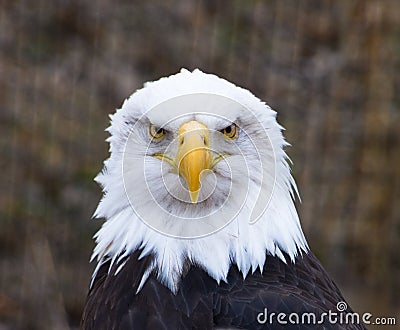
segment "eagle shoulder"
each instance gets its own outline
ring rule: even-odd
[[[100,268],[89,292],[81,324],[81,329],[190,329],[237,328],[266,329],[269,325],[258,322],[257,316],[267,308],[269,314],[314,313],[318,316],[329,310],[336,312],[336,304],[344,299],[338,288],[328,275],[312,252],[297,257],[295,263],[290,262],[286,264],[276,257],[268,255],[262,272],[256,271],[245,278],[235,265],[231,266],[226,282],[218,283],[199,267],[192,266],[180,282],[178,291],[175,295],[171,290],[159,282],[155,273],[151,273],[141,290],[137,292],[143,275],[152,262],[152,257],[148,256],[139,259],[140,251],[136,251],[129,256],[121,270],[115,275],[118,265],[113,265],[110,270],[110,262],[103,264]],[[338,325],[325,322],[324,327],[337,329]],[[363,325],[353,325],[353,329],[364,329]],[[280,325],[276,323],[271,326],[276,330]],[[347,324],[345,329],[351,329],[351,325]],[[292,325],[296,330],[300,325]],[[301,328],[306,329],[304,323]],[[351,312],[350,307],[346,312]]]

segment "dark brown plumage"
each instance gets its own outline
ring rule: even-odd
[[[260,324],[257,320],[257,315],[267,307],[269,313],[315,313],[318,320],[321,313],[330,311],[337,312],[336,304],[344,299],[337,287],[311,252],[298,257],[295,263],[283,263],[279,258],[267,256],[263,272],[257,271],[244,278],[235,265],[231,267],[227,281],[219,284],[200,268],[192,266],[182,280],[176,295],[157,280],[155,274],[151,274],[142,289],[136,294],[137,289],[144,272],[151,262],[152,257],[148,256],[138,260],[139,250],[129,256],[124,267],[115,275],[118,265],[113,265],[109,273],[110,262],[102,264],[89,293],[81,324],[81,329],[210,329],[214,328],[277,329],[284,328],[275,320],[274,324]],[[323,327],[327,329],[364,329],[363,325],[351,324],[330,324],[326,318]],[[284,329],[320,329],[322,325],[301,325],[287,324]],[[351,312],[349,307],[346,312]]]

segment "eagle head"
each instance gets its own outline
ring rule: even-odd
[[[96,178],[104,193],[95,213],[95,217],[107,219],[95,236],[97,244],[92,257],[98,259],[98,266],[109,260],[123,267],[126,256],[139,249],[142,256],[153,255],[153,262],[146,273],[155,272],[162,283],[176,292],[187,265],[194,264],[202,268],[216,281],[225,280],[231,264],[236,264],[244,277],[251,271],[263,268],[266,254],[277,256],[286,262],[283,251],[293,260],[298,253],[308,249],[293,201],[297,189],[288,165],[284,147],[288,145],[281,133],[282,127],[276,122],[276,112],[248,91],[216,76],[196,70],[192,72],[183,69],[177,74],[149,83],[129,97],[111,118],[109,130],[110,157],[105,161],[103,170]]]

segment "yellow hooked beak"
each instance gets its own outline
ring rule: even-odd
[[[179,173],[187,182],[191,200],[193,204],[197,203],[198,198],[201,185],[201,176],[203,171],[211,168],[211,160],[209,144],[209,130],[205,125],[197,121],[190,121],[182,124],[178,132],[178,149],[175,160]]]

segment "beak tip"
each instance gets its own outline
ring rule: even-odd
[[[197,204],[199,192],[199,190],[195,190],[197,191],[190,191],[190,197],[192,204]]]

